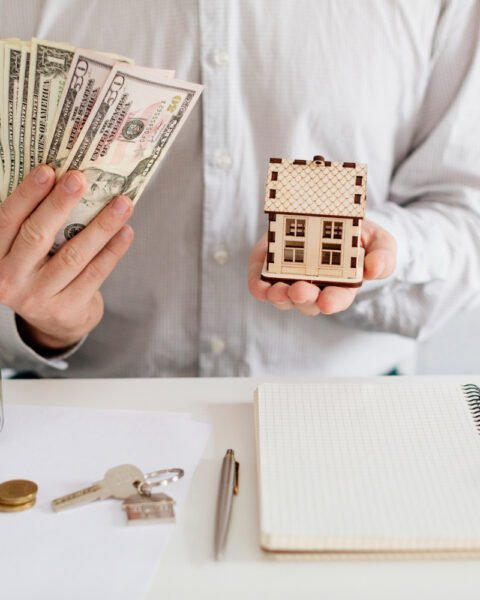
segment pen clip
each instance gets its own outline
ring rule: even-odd
[[[235,461],[235,475],[234,480],[233,495],[237,495],[239,491],[239,473],[240,463],[237,461]]]

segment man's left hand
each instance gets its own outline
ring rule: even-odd
[[[334,314],[348,309],[354,300],[359,288],[329,285],[320,290],[317,286],[304,281],[297,281],[291,285],[279,282],[272,284],[261,279],[261,274],[267,250],[267,235],[265,234],[254,248],[250,256],[248,281],[251,294],[259,301],[267,301],[280,310],[287,310],[296,309],[304,315],[314,316],[320,314]],[[365,219],[362,226],[362,244],[365,250],[364,271],[364,280],[371,280],[384,279],[392,274],[396,265],[396,242],[393,236],[383,228],[370,220]]]

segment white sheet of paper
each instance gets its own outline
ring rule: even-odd
[[[136,464],[143,472],[178,467],[185,469],[184,479],[159,490],[170,494],[176,501],[177,521],[183,517],[181,507],[196,467],[203,454],[211,426],[193,420],[187,415],[160,412],[7,405],[5,409],[5,428],[0,434],[0,481],[23,478],[35,481],[39,487],[36,506],[28,511],[16,513],[0,513],[0,568],[1,596],[10,600],[24,600],[28,598],[67,598],[71,600],[90,598],[140,599],[145,595],[155,568],[173,530],[174,524],[129,526],[119,500],[107,500],[56,513],[49,507],[52,499],[87,486],[102,478],[107,469],[125,463]]]

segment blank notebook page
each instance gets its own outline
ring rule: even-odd
[[[266,550],[305,551],[389,551],[480,550],[480,437],[474,417],[478,400],[467,401],[463,387],[454,383],[389,383],[303,384],[263,384],[258,388],[256,401],[257,450],[260,496],[261,544]]]

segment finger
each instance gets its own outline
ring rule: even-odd
[[[310,304],[314,304],[318,297],[319,291],[318,287],[310,283],[303,281],[297,281],[289,286],[288,292],[288,296],[292,302],[296,305]]]
[[[320,310],[316,302],[319,292],[319,288],[313,284],[303,281],[298,281],[289,286],[288,295],[294,306],[299,312],[307,316],[314,316],[319,314]]]
[[[351,305],[357,293],[358,288],[331,286],[326,286],[320,293],[318,297],[317,304],[322,314],[332,314],[344,311]]]
[[[368,280],[380,279],[384,279],[390,276],[394,272],[396,264],[396,249],[387,249],[382,247],[374,248],[371,247],[365,257],[364,268],[364,278]]]
[[[250,293],[258,300],[263,302],[267,300],[268,291],[271,287],[271,284],[266,281],[262,280],[259,275],[257,277],[249,276],[248,284]]]
[[[316,316],[321,313],[320,308],[319,308],[317,303],[315,301],[314,303],[298,304],[294,305],[297,310],[302,314],[306,316]]]
[[[288,310],[294,307],[293,302],[289,299],[288,294],[288,290],[289,286],[284,283],[278,282],[273,285],[268,289],[267,294],[267,298],[277,309],[282,310]]]
[[[264,301],[267,299],[268,290],[270,289],[271,284],[261,279],[261,274],[263,267],[267,250],[267,236],[265,234],[255,246],[251,253],[249,261],[248,282],[249,291],[257,300]]]
[[[131,227],[125,225],[114,236],[101,251],[85,268],[80,274],[62,293],[67,294],[73,303],[86,304],[93,297],[96,292],[116,267],[118,263],[128,250],[134,238],[134,233]]]
[[[72,210],[82,197],[86,184],[84,176],[79,171],[70,171],[65,174],[47,197],[23,223],[11,249],[10,255],[17,268],[23,270],[31,270],[43,260],[51,248],[56,234],[68,217]]]
[[[41,165],[35,169],[19,184],[8,198],[4,202],[0,204],[0,258],[4,257],[8,252],[22,224],[25,220],[44,198],[46,197],[53,187],[55,180],[54,172],[52,168],[46,165]]]
[[[40,278],[42,288],[47,295],[51,296],[56,294],[66,287],[83,271],[92,260],[122,228],[133,212],[133,204],[127,196],[119,196],[109,203],[89,225],[77,235],[63,245],[60,249],[41,269]]]
[[[364,278],[369,280],[376,279],[383,279],[391,275],[395,269],[396,264],[397,246],[396,242],[393,236],[381,227],[366,220],[365,225],[367,226],[362,229],[362,241],[365,248]]]

